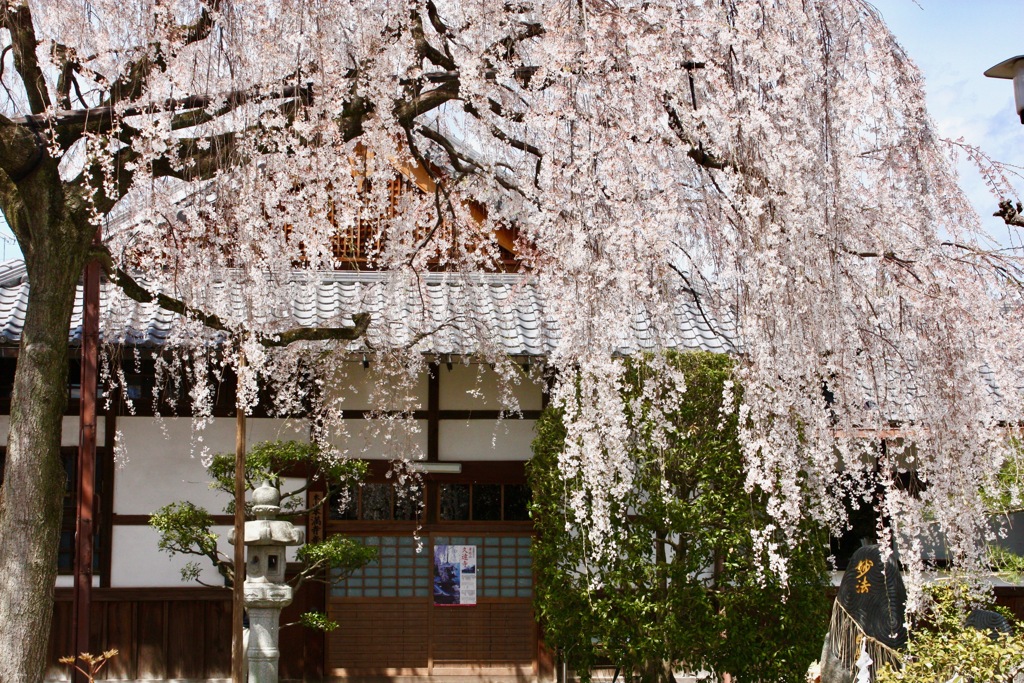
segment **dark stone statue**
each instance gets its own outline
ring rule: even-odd
[[[860,548],[853,554],[839,587],[838,595],[833,606],[832,618],[821,658],[821,683],[853,683],[857,672],[856,663],[863,643],[872,661],[872,675],[883,663],[900,661],[897,652],[905,646],[907,637],[905,618],[906,592],[897,563],[892,555],[883,563],[878,545],[868,545]]]
[[[975,609],[968,616],[964,625],[987,633],[994,641],[1000,633],[1012,634],[1012,627],[1004,616],[994,611],[979,609]]]

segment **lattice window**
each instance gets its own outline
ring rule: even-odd
[[[415,521],[419,519],[422,509],[422,491],[417,488],[398,491],[392,483],[364,483],[350,488],[347,505],[341,509],[341,497],[337,495],[332,498],[330,506],[330,519],[335,520],[389,521]]]
[[[332,597],[374,598],[401,597],[431,597],[431,554],[427,548],[417,553],[417,541],[410,535],[396,536],[380,536],[354,537],[365,544],[377,547],[379,552],[377,561],[356,572],[342,583],[333,585],[331,591]]]
[[[446,521],[524,521],[529,519],[527,507],[530,499],[530,490],[528,486],[520,484],[453,483],[439,485],[439,520]]]
[[[332,586],[331,595],[337,598],[430,598],[432,594],[432,548],[426,546],[420,553],[416,552],[417,541],[410,535],[353,537],[379,549],[378,561],[369,565],[342,582]],[[505,536],[476,535],[472,536],[434,536],[432,545],[471,545],[477,548],[478,596],[484,598],[532,598],[533,575],[530,551],[532,538],[528,536]]]

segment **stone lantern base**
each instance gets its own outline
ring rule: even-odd
[[[281,610],[292,602],[292,587],[285,585],[272,583],[247,581],[244,585],[244,600],[249,619],[249,633],[247,650],[249,683],[276,683],[278,679],[278,668],[280,652],[278,648],[278,637],[280,614]]]

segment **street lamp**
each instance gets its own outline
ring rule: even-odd
[[[1009,79],[1013,80],[1016,110],[1021,119],[1022,124],[1024,124],[1024,55],[1018,55],[1002,62],[990,68],[983,73],[987,77],[994,78]]]

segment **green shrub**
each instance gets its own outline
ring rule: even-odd
[[[563,478],[557,463],[567,435],[559,412],[548,409],[539,421],[528,473],[533,492],[531,512],[538,533],[533,552],[537,576],[536,605],[547,641],[584,679],[602,658],[644,681],[666,680],[673,667],[705,668],[719,674],[728,672],[742,681],[801,681],[809,663],[819,656],[829,614],[825,595],[827,534],[807,526],[805,543],[779,548],[788,557],[790,574],[786,585],[768,571],[758,580],[760,558],[753,552],[751,532],[769,523],[764,495],[745,492],[736,410],[723,410],[725,382],[732,377],[732,361],[726,356],[707,353],[671,353],[666,360],[685,375],[687,400],[670,412],[667,439],[653,439],[649,399],[670,380],[652,378],[648,358],[628,362],[623,396],[633,437],[631,454],[635,467],[634,488],[614,503],[613,520],[618,556],[599,568],[586,565],[587,534],[567,527],[569,497],[582,491],[581,481]],[[592,590],[595,577],[604,587]]]
[[[918,619],[918,623],[911,630],[902,671],[888,669],[878,672],[877,683],[913,682],[918,683],[947,683],[951,681],[963,682],[992,683],[1011,680],[1016,673],[1024,670],[1024,635],[999,634],[995,637],[963,624],[969,612],[969,599],[966,585],[960,582],[942,581],[925,588],[932,600],[930,608]],[[1010,615],[1003,610],[999,610],[1012,621]]]

